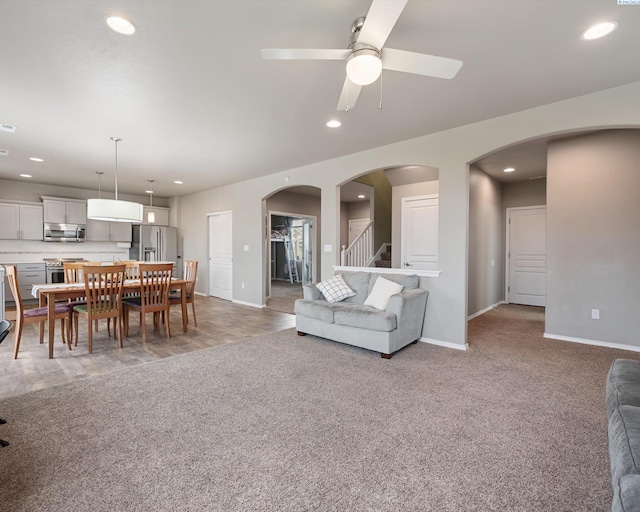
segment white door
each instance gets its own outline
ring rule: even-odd
[[[349,233],[348,242],[350,247],[353,242],[364,230],[368,225],[370,223],[370,219],[355,219],[349,220]]]
[[[438,218],[439,200],[437,195],[403,198],[402,203],[401,226],[401,267],[408,270],[438,270]]]
[[[308,219],[302,220],[302,243],[303,247],[302,270],[302,284],[310,284],[313,280],[313,259],[315,231],[313,227],[313,221]]]
[[[536,306],[545,306],[546,290],[545,286],[546,268],[546,206],[508,209],[507,220],[507,298],[509,303],[513,303]]]
[[[221,213],[213,214],[209,216],[209,294],[213,296],[228,300],[232,299],[232,212],[223,212]]]

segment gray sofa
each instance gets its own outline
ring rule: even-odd
[[[366,272],[338,272],[342,275],[347,285],[357,294],[340,302],[328,303],[314,284],[303,286],[304,298],[295,302],[296,326],[299,335],[311,334],[374,351],[380,352],[383,358],[390,358],[393,353],[405,346],[418,340],[421,336],[426,307],[428,292],[418,288],[418,275],[382,274]],[[378,276],[402,284],[403,288],[402,292],[392,296],[384,312],[364,304]]]
[[[613,490],[613,497],[612,512],[640,512],[640,361],[625,359],[618,359],[613,362],[608,375],[606,385],[606,395],[608,418],[609,448]]]

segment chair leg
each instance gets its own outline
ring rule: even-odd
[[[125,305],[125,307],[123,311],[124,327],[124,331],[125,337],[128,337],[129,333],[129,310]]]
[[[169,338],[171,337],[170,328],[170,313],[169,309],[167,309],[166,314],[166,319],[165,326],[167,338]],[[163,313],[163,317],[165,316],[165,312],[163,310],[162,315]]]
[[[66,328],[65,323],[65,319],[61,318],[60,320],[61,332],[61,337],[64,344],[65,342],[65,332]]]
[[[114,334],[115,336],[116,322],[118,327],[118,332],[119,344],[120,348],[123,348],[123,333],[122,318],[120,314],[116,320],[114,317]]]
[[[93,328],[91,320],[88,319],[87,323],[88,325],[88,353],[92,355],[92,351],[93,345],[92,347],[93,341]],[[96,321],[95,320],[94,324],[98,322]]]
[[[192,301],[192,310],[194,322],[195,327],[197,327],[196,313],[195,310],[195,301]]]
[[[141,313],[141,319],[142,335],[142,339],[144,345],[146,342],[146,315],[142,315]]]
[[[111,331],[110,327],[111,321],[110,323],[110,318],[107,318],[107,326],[108,336],[110,339],[111,335]],[[116,334],[115,328],[115,324],[114,326],[114,338]]]
[[[40,323],[39,321],[39,343],[42,344],[44,343],[44,335],[45,325],[45,321],[41,321]]]
[[[15,330],[14,353],[14,359],[17,359],[20,344],[22,332],[23,324],[21,317],[19,317],[16,321]]]
[[[78,316],[80,316],[76,313],[74,313],[74,321],[75,341],[75,345],[77,348],[78,340],[78,330],[79,332],[78,325]]]
[[[66,331],[67,344],[68,350],[72,350],[71,346],[73,341],[71,335],[70,326],[71,320],[69,316],[66,318],[61,320],[61,326],[63,334],[63,339],[64,341],[65,331]]]

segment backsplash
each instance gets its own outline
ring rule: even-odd
[[[116,259],[129,260],[129,249],[120,247],[117,242],[92,242],[70,243],[49,242],[14,240],[0,240],[0,263],[14,263],[39,262],[46,258],[83,258],[90,261],[112,261]]]

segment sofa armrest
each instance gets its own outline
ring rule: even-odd
[[[421,337],[426,308],[426,304],[428,295],[428,291],[423,289],[413,289],[396,294],[391,297],[385,310],[386,312],[395,314],[400,337],[404,340],[409,340],[413,341]]]
[[[304,300],[321,300],[324,298],[321,292],[317,288],[314,284],[304,284],[303,287],[303,296]]]

